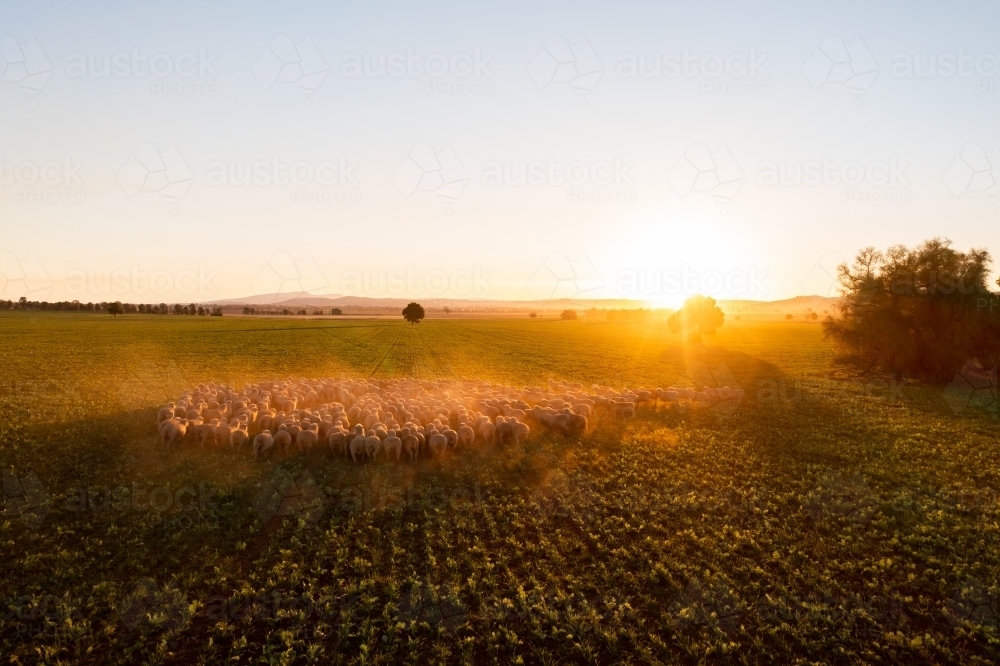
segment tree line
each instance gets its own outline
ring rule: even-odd
[[[72,311],[114,314],[141,314],[213,316],[222,316],[222,307],[202,307],[193,303],[187,305],[177,304],[169,305],[165,303],[155,304],[142,304],[124,303],[120,301],[110,302],[91,302],[83,303],[77,300],[52,302],[42,301],[30,301],[25,297],[21,297],[18,301],[0,300],[0,310],[31,310]]]
[[[307,309],[294,309],[284,308],[280,309],[258,308],[248,306],[244,306],[242,310],[244,315],[309,315],[310,313]],[[324,309],[314,309],[311,313],[313,316],[335,315],[343,315],[341,308],[333,308],[328,312]]]

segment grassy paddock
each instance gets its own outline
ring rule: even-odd
[[[792,663],[996,663],[999,656],[1000,454],[996,413],[977,405],[954,411],[938,386],[892,384],[835,375],[818,324],[730,321],[710,343],[686,346],[662,324],[508,320],[344,321],[1,312],[0,325],[0,431],[6,510],[0,521],[1,653],[13,663],[259,663],[577,663],[773,662]],[[644,408],[629,422],[598,421],[579,442],[535,433],[519,451],[467,451],[440,462],[348,466],[322,453],[263,463],[190,444],[169,455],[156,447],[155,408],[197,382],[222,381],[232,384],[297,376],[480,377],[520,386],[555,378],[624,387],[727,383],[747,390],[741,405],[723,408]]]

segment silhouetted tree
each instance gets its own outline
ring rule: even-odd
[[[668,319],[668,325],[674,333],[686,333],[688,340],[694,342],[700,342],[702,335],[714,335],[717,329],[723,325],[724,319],[724,312],[717,306],[714,298],[698,295],[694,295],[686,300],[681,309],[673,313]]]
[[[124,314],[125,311],[121,302],[109,303],[107,311],[115,317],[119,314]]]
[[[990,291],[987,284],[992,259],[986,250],[972,249],[965,253],[954,250],[947,239],[934,238],[911,250],[899,244],[883,252],[869,246],[859,252],[852,265],[843,264],[837,269],[843,297],[837,308],[838,316],[824,320],[824,333],[835,342],[838,350],[837,361],[863,371],[884,371],[896,377],[906,374],[930,381],[948,381],[972,358],[989,368],[996,363],[1000,340],[996,302],[999,295]]]
[[[425,316],[424,308],[416,302],[411,302],[403,309],[402,313],[405,320],[412,324],[419,323]]]
[[[576,311],[571,309],[566,309],[560,314],[560,318],[564,320],[573,320],[577,319],[577,315]]]

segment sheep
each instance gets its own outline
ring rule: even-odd
[[[234,430],[233,430],[230,436],[230,443],[232,448],[238,450],[242,448],[242,446],[248,442],[249,436],[246,427],[242,424]]]
[[[162,444],[169,449],[178,443],[180,439],[184,437],[187,431],[187,423],[186,419],[178,418],[175,417],[162,423],[159,433]]]
[[[386,452],[387,460],[393,452],[394,453],[397,461],[399,463],[402,451],[402,441],[398,436],[398,432],[394,429],[390,435],[386,438],[382,444],[383,447]]]
[[[522,439],[523,439],[530,435],[530,429],[528,425],[515,419],[512,428],[512,435],[516,445],[520,445]]]
[[[174,411],[175,407],[174,403],[170,402],[164,407],[160,409],[158,413],[157,420],[158,425],[164,421],[172,418],[176,415]]]
[[[458,439],[457,443],[470,447],[473,445],[475,438],[475,431],[470,425],[461,425],[457,430]]]
[[[370,429],[364,441],[364,450],[367,457],[370,461],[374,461],[382,447],[382,440]]]
[[[319,437],[317,424],[311,424],[307,427],[302,429],[296,439],[296,444],[299,446],[300,450],[309,451],[318,443]]]
[[[503,447],[507,444],[508,440],[512,435],[512,424],[504,417],[498,416],[496,420],[495,432],[496,442],[498,446]]]
[[[496,426],[490,422],[488,418],[484,416],[480,424],[479,429],[480,435],[485,442],[492,444],[494,441]]]
[[[214,420],[207,424],[203,423],[194,427],[194,431],[199,441],[201,448],[204,448],[206,443],[210,443],[210,445],[214,445],[216,440],[216,428],[218,425],[218,420]]]
[[[428,447],[433,457],[439,457],[446,450],[448,443],[447,437],[442,434],[436,433],[430,436],[428,440]]]
[[[415,462],[420,452],[420,443],[417,437],[411,432],[409,428],[404,428],[401,440],[402,449],[403,453],[409,457],[411,462]]]
[[[273,440],[274,446],[280,448],[283,454],[287,455],[289,449],[293,443],[293,439],[285,424],[280,424],[273,435]]]
[[[610,406],[615,417],[632,417],[635,413],[635,403],[611,400]]]
[[[270,431],[265,429],[254,437],[253,444],[253,457],[255,461],[258,457],[258,455],[263,455],[272,449],[274,445],[274,439]]]
[[[334,454],[338,454],[342,457],[347,457],[347,433],[338,427],[336,428],[330,431],[327,439],[329,447]]]
[[[725,387],[696,389],[640,389],[619,391],[595,385],[585,392],[580,384],[550,380],[547,389],[536,387],[515,388],[464,378],[460,380],[417,381],[412,379],[372,380],[295,379],[249,385],[241,389],[210,383],[182,393],[179,398],[156,412],[162,441],[163,424],[169,421],[167,438],[174,444],[184,436],[196,436],[200,442],[227,441],[235,448],[266,431],[272,435],[272,446],[289,453],[292,443],[309,452],[321,441],[329,445],[332,452],[356,461],[360,453],[368,460],[375,460],[383,449],[389,459],[416,461],[426,451],[436,458],[459,446],[471,447],[480,436],[487,444],[519,444],[532,432],[525,420],[540,428],[569,436],[583,434],[597,407],[616,417],[634,416],[637,407],[648,402],[702,399],[712,402],[740,397],[743,392]],[[183,435],[173,433],[181,419],[185,422]],[[264,453],[256,446],[257,457]]]
[[[366,446],[365,448],[366,438],[364,435],[355,435],[351,435],[348,445],[351,458],[353,462],[358,463],[358,455],[366,455]]]

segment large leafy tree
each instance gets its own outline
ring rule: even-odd
[[[412,324],[419,323],[425,316],[424,308],[416,302],[411,302],[403,309],[402,313],[405,320]]]
[[[934,238],[912,249],[901,245],[891,247],[883,252],[871,247],[860,250],[852,265],[842,264],[839,268],[839,281],[843,294],[836,318],[828,317],[824,324],[824,333],[834,341],[838,349],[837,361],[866,372],[881,371],[899,377],[904,374],[932,381],[948,381],[970,360],[974,359],[989,367],[996,363],[998,343],[997,295],[990,291],[987,282],[992,259],[986,250],[974,249],[964,253],[953,249],[947,239]]]
[[[724,315],[721,309],[717,306],[714,298],[698,295],[694,295],[686,300],[681,309],[673,313],[668,319],[668,325],[674,333],[686,333],[688,340],[694,342],[700,342],[702,335],[714,335],[717,329],[723,325]]]

